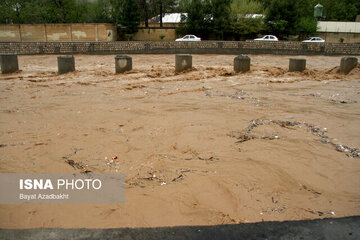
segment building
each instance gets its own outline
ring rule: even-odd
[[[177,38],[176,31],[177,27],[181,21],[181,15],[187,16],[187,13],[165,13],[162,18],[163,27],[160,27],[160,15],[154,17],[149,20],[149,26],[150,27],[146,28],[144,23],[139,26],[138,32],[133,35],[133,40],[156,41],[162,40],[160,36],[166,36],[162,39],[165,41],[172,41]]]
[[[318,24],[318,29],[317,31],[322,38],[327,42],[333,42],[356,43],[360,43],[360,22],[345,22],[323,21],[319,21]]]

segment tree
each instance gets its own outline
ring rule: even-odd
[[[239,37],[253,38],[255,37],[266,28],[266,27],[263,21],[263,17],[259,17],[253,18],[245,15],[250,14],[262,14],[264,11],[262,4],[256,1],[246,0],[233,0],[231,4],[231,10],[232,28],[234,33]]]
[[[355,21],[356,16],[360,14],[360,1],[356,0],[340,0],[342,1],[334,0],[322,0],[321,3],[324,7],[324,11],[326,18],[327,21]]]
[[[180,2],[180,10],[188,15],[182,15],[181,22],[179,26],[176,30],[178,34],[183,34],[181,35],[190,34],[194,34],[203,38],[207,36],[210,31],[211,17],[209,17],[210,8],[209,3],[201,0],[184,0]]]
[[[274,34],[283,38],[285,38],[292,34],[296,34],[298,26],[298,23],[300,19],[299,12],[299,7],[298,9],[299,4],[297,0],[273,0],[268,7],[265,20]]]
[[[149,1],[147,0],[139,0],[139,4],[141,17],[144,21],[145,23],[145,27],[148,28],[149,26],[148,19],[149,21]]]
[[[74,0],[42,0],[38,1],[32,1],[36,3],[35,7],[39,7],[40,11],[40,18],[46,23],[80,23],[84,21],[86,16],[85,15],[85,6],[82,2],[77,2]]]
[[[230,14],[231,10],[230,5],[232,0],[211,0],[211,12],[213,19],[213,27],[214,33],[218,35],[218,38],[223,39],[224,39],[224,34],[231,31],[231,23]]]
[[[160,16],[160,27],[163,27],[162,17],[164,16],[164,13],[169,13],[173,12],[177,5],[177,0],[151,0],[151,4],[152,4],[154,8],[153,10],[155,14]]]
[[[15,24],[28,23],[33,23],[33,20],[31,18],[38,10],[32,7],[34,3],[32,1],[28,0],[3,0],[5,1],[1,1],[0,6],[0,21],[3,23],[11,23]]]
[[[233,24],[233,31],[239,36],[245,37],[248,38],[253,38],[257,36],[258,34],[266,29],[266,26],[263,22],[263,18],[260,17],[256,18],[246,18],[242,17],[244,18],[240,18],[234,23]]]
[[[360,1],[356,0],[340,0],[342,1],[336,0],[296,0],[297,7],[295,8],[299,11],[299,16],[304,17],[313,17],[313,8],[317,3],[321,3],[324,7],[325,20],[330,21],[355,21],[356,16],[360,14]],[[257,0],[264,8],[269,10],[272,7],[276,6],[280,9],[284,5],[276,5],[280,1],[274,0]],[[289,3],[294,1],[288,1]],[[276,2],[276,4],[273,3]]]
[[[111,5],[110,0],[99,0],[96,2],[87,3],[87,22],[98,23],[108,23],[112,22],[111,15]]]
[[[20,23],[20,12],[23,8],[25,4],[24,1],[6,0],[4,0],[0,2],[0,23],[4,24],[19,23]]]
[[[72,23],[83,22],[85,15],[85,6],[82,2],[77,2],[74,0],[37,0],[39,1],[31,0],[3,0],[0,5],[1,11],[0,21],[3,23],[13,23],[20,24],[25,23],[29,24],[44,23]]]
[[[120,24],[122,12],[123,2],[123,0],[122,1],[116,0],[110,0],[111,8],[111,17],[112,23]]]
[[[302,17],[300,20],[298,25],[299,37],[300,40],[304,39],[317,32],[317,22],[315,18],[311,17]]]
[[[123,5],[122,3],[120,9],[120,14],[118,19],[115,21],[125,27],[125,32],[128,34],[132,34],[136,32],[137,32],[137,28],[140,22],[140,18],[139,7],[137,2],[132,0],[124,0]]]
[[[8,24],[13,22],[13,16],[12,16],[14,12],[12,6],[12,1],[7,0],[3,0],[5,1],[0,2],[0,24]]]
[[[239,14],[241,15],[246,14],[259,14],[263,13],[264,9],[261,3],[253,0],[233,0],[230,7],[231,9],[231,14],[234,19],[236,19]]]

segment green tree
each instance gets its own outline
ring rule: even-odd
[[[13,19],[12,17],[13,11],[10,1],[6,0],[0,2],[0,24],[7,24],[12,23]]]
[[[184,0],[180,2],[180,9],[188,15],[182,15],[181,23],[177,29],[177,33],[182,35],[189,34],[194,34],[203,38],[205,38],[209,32],[209,26],[211,20],[207,11],[209,9],[209,5],[207,2],[200,0]]]
[[[139,8],[141,16],[141,18],[144,22],[145,23],[145,27],[149,27],[149,22],[148,22],[150,14],[149,5],[149,1],[147,0],[138,0],[139,2]]]
[[[17,6],[17,1],[11,0],[2,0],[4,1],[0,1],[0,22],[1,24],[5,24],[18,23],[18,18],[20,14],[20,10],[22,9],[22,5],[18,4]]]
[[[83,22],[85,18],[85,6],[82,2],[77,2],[74,0],[40,0],[36,1],[32,0],[3,0],[0,5],[1,11],[0,21],[3,23],[13,23],[20,24],[25,23],[29,24],[42,23],[74,23]]]
[[[116,23],[121,24],[124,28],[125,26],[125,33],[130,34],[137,32],[137,28],[140,22],[140,18],[139,7],[137,2],[132,0],[124,0],[121,5],[117,5],[118,8],[115,10],[119,11],[119,14],[115,16],[118,17],[114,19]]]
[[[266,27],[263,21],[263,17],[251,18],[245,14],[262,14],[264,11],[262,4],[260,2],[249,0],[233,0],[231,4],[231,18],[233,22],[232,25],[233,32],[240,38],[253,38],[257,36],[260,32],[264,31]]]
[[[163,27],[162,17],[163,17],[165,13],[169,13],[173,12],[176,8],[178,0],[151,0],[151,2],[150,2],[153,7],[152,9],[154,14],[157,15],[161,16],[160,17],[159,22],[160,20],[160,27]]]
[[[360,14],[360,1],[358,0],[301,0],[296,1],[298,12],[301,17],[308,17],[313,16],[313,10],[314,6],[318,3],[322,4],[324,7],[325,20],[330,21],[355,21],[356,16]],[[264,8],[264,9],[268,9],[277,5],[273,2],[279,3],[277,0],[257,0]],[[283,7],[282,3],[281,5],[278,5],[278,8]]]
[[[299,39],[302,40],[317,32],[317,22],[315,18],[311,17],[302,17],[299,22],[298,27],[299,35]]]
[[[264,9],[261,3],[253,0],[233,0],[230,7],[231,9],[231,16],[237,18],[238,15],[247,14],[259,14],[263,13]]]
[[[230,5],[232,0],[211,0],[211,12],[213,19],[213,28],[214,32],[217,36],[218,39],[224,39],[224,34],[231,31],[231,20],[230,16],[231,10]]]
[[[29,13],[30,12],[31,13],[32,11],[29,11],[29,7],[33,4],[30,0],[5,0],[0,2],[0,11],[1,15],[0,18],[2,23],[11,23],[16,24],[27,23],[27,22],[31,23],[31,19],[29,22],[27,18],[26,18]]]
[[[340,0],[342,1],[334,0],[321,0],[320,2],[324,7],[324,11],[326,18],[327,21],[355,21],[356,16],[360,14],[360,1],[356,0]]]
[[[266,21],[271,29],[272,33],[283,38],[287,38],[289,35],[296,34],[298,26],[298,23],[300,19],[299,12],[299,2],[296,0],[273,0],[270,4],[267,10],[266,15]]]
[[[242,37],[243,38],[252,38],[256,37],[259,33],[263,32],[266,28],[266,26],[263,22],[263,18],[258,17],[260,18],[240,18],[234,23],[233,24],[233,30],[237,35]]]
[[[267,9],[270,5],[272,0],[257,0],[257,2],[258,2],[262,5],[263,9]]]
[[[77,2],[74,0],[40,0],[36,1],[41,13],[41,18],[48,23],[80,23],[84,21],[86,16],[85,15],[85,6],[82,2]]]
[[[87,22],[98,23],[108,23],[112,22],[111,15],[111,5],[110,0],[99,0],[96,2],[87,3]]]

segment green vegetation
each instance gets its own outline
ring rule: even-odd
[[[233,0],[231,4],[231,17],[233,20],[232,25],[233,31],[237,36],[241,36],[244,38],[253,38],[266,30],[266,25],[264,24],[263,17],[251,17],[247,14],[263,14],[264,10],[263,6],[260,2],[256,1],[248,0]]]
[[[2,0],[0,4],[0,23],[35,23],[61,23],[82,22],[84,19],[85,5],[78,3],[74,0],[40,0],[36,1],[30,0]]]
[[[326,18],[324,18],[328,21],[355,21],[356,16],[360,14],[360,1],[358,0],[321,0],[320,2],[324,7],[324,11]]]
[[[230,39],[251,38],[261,34],[273,34],[283,39],[287,39],[291,36],[297,36],[302,39],[316,32],[317,23],[313,16],[315,4],[319,3],[324,6],[324,20],[331,21],[355,21],[356,15],[360,15],[360,0],[354,0],[233,0],[112,0],[99,0],[95,1],[79,0],[0,0],[0,24],[10,24],[65,23],[116,23],[127,34],[134,34],[141,21],[148,27],[148,19],[165,13],[178,12],[187,13],[187,18],[184,14],[177,30],[177,34],[194,34],[206,39]],[[250,14],[261,14],[259,18]],[[160,17],[160,27],[162,22]]]
[[[222,0],[180,0],[180,11],[188,13],[188,17],[183,19],[178,31],[179,34],[196,34],[205,39],[209,37],[215,39],[227,39],[250,38],[262,34],[272,34],[276,35],[282,39],[287,39],[291,36],[297,36],[301,39],[306,37],[315,33],[317,29],[317,22],[313,15],[315,5],[320,2],[324,7],[324,20],[333,21],[355,21],[356,15],[360,14],[360,1],[352,0],[344,0],[340,1],[336,0]],[[261,14],[265,17],[255,16],[251,14]]]
[[[233,16],[239,14],[259,14],[263,13],[264,9],[262,4],[258,1],[250,0],[233,0],[231,4],[231,8],[232,14]]]
[[[314,18],[314,7],[318,2],[324,6],[324,13],[323,20],[330,21],[355,21],[356,15],[360,14],[360,1],[356,0],[296,0],[259,0],[265,8],[266,21],[270,31],[275,34],[277,34],[282,38],[286,38],[290,35],[299,35],[301,38],[314,33],[316,30],[317,24]]]
[[[206,38],[211,26],[210,25],[211,20],[209,19],[208,14],[210,10],[210,4],[208,1],[196,0],[181,0],[180,3],[180,7],[183,12],[187,13],[187,17],[184,15],[182,15],[181,23],[177,29],[177,34],[184,35],[189,33]]]
[[[126,39],[127,41],[131,41],[133,37],[133,34],[125,34]]]
[[[86,7],[87,11],[87,15],[86,20],[87,22],[98,23],[111,23],[112,21],[111,8],[112,10],[112,3],[108,0],[98,0],[97,2],[91,3]]]
[[[116,23],[117,23],[125,27],[125,32],[129,34],[133,34],[133,33],[137,32],[137,28],[140,23],[140,18],[139,7],[137,2],[132,0],[125,0],[116,6],[118,7],[113,9],[113,16],[117,16],[118,17],[114,19]],[[119,3],[119,1],[113,0],[115,2]]]

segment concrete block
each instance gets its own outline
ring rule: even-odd
[[[1,71],[3,74],[16,72],[17,71],[19,70],[18,64],[18,60],[17,55],[0,55],[0,65]]]
[[[305,70],[306,66],[306,59],[290,58],[289,63],[289,71],[292,72],[299,71],[301,72]]]
[[[115,72],[118,73],[124,73],[124,72],[132,70],[132,57],[124,55],[119,55],[115,57]]]
[[[59,56],[57,57],[58,63],[58,73],[60,74],[64,74],[70,72],[75,71],[75,60],[73,56]]]
[[[348,74],[350,71],[356,67],[358,63],[358,59],[354,57],[344,57],[341,59],[340,68],[340,73],[344,74]]]
[[[179,54],[175,56],[175,70],[176,72],[180,72],[183,71],[187,69],[191,69],[192,67],[192,55],[188,54]]]
[[[250,63],[251,59],[248,56],[244,55],[240,55],[234,58],[234,71],[237,72],[246,72],[250,70]]]

